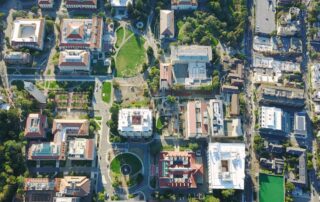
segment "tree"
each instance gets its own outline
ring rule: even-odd
[[[97,198],[98,202],[104,202],[105,200],[105,193],[103,192],[99,192],[98,195],[98,200]]]
[[[222,189],[221,195],[222,193],[222,197],[225,199],[228,199],[229,198],[235,194],[235,190],[233,189],[224,189],[223,191]]]
[[[219,76],[214,76],[212,79],[212,89],[214,90],[218,90],[220,87],[220,83]]]
[[[198,143],[189,143],[188,147],[193,151],[195,151],[199,149],[199,147]]]
[[[295,185],[291,182],[287,182],[285,185],[285,188],[286,192],[290,193],[295,189]]]
[[[176,97],[169,95],[166,97],[166,100],[171,104],[177,103],[176,102]]]
[[[212,195],[206,195],[204,201],[205,202],[220,202],[220,199],[217,198]]]
[[[31,9],[32,12],[36,14],[37,14],[38,8],[38,6],[32,6]]]

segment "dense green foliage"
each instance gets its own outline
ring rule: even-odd
[[[208,12],[200,11],[196,11],[190,15],[186,15],[178,16],[178,20],[179,34],[178,38],[181,43],[186,44],[192,44],[194,43],[204,45],[211,45],[215,46],[218,43],[216,39],[235,48],[239,48],[239,46],[243,38],[244,31],[247,12],[245,4],[245,0],[233,1],[235,0],[210,0],[207,2]]]
[[[154,93],[158,92],[159,86],[160,75],[160,71],[158,67],[156,66],[152,66],[154,67],[151,67],[149,74],[149,78],[148,76],[147,82],[152,92]]]
[[[111,82],[105,82],[103,83],[102,92],[102,98],[104,102],[109,103],[111,99],[111,89],[112,87]]]
[[[25,165],[25,158],[22,152],[25,144],[22,140],[23,135],[20,135],[20,114],[18,110],[14,109],[10,109],[9,111],[5,111],[1,110],[0,113],[0,163],[0,201],[11,201],[11,199],[15,194],[17,190],[21,194],[22,192],[23,176],[26,170]]]
[[[136,22],[141,21],[145,23],[146,23],[150,9],[150,5],[148,0],[138,0],[134,1],[134,4],[129,4],[127,8],[128,10],[128,16]]]
[[[308,17],[307,19],[309,23],[314,23],[318,21],[317,18],[320,14],[320,2],[318,2],[314,1],[314,6],[312,6],[310,10],[308,12]]]

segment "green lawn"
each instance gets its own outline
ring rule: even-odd
[[[145,41],[142,37],[135,35],[134,35],[125,43],[119,51],[116,60],[117,77],[129,77],[137,75],[139,72],[143,63],[145,62],[146,58],[146,52],[144,48],[144,45]]]
[[[122,41],[126,39],[134,33],[130,30],[126,28],[120,27],[121,28],[117,29],[116,33],[117,37],[117,40],[115,46],[118,48],[122,42]]]
[[[161,117],[159,117],[156,122],[156,127],[159,131],[160,130],[163,128],[163,118]]]
[[[132,154],[128,153],[124,153],[117,156],[111,161],[110,168],[113,173],[117,175],[120,175],[121,173],[121,166],[126,164],[130,165],[132,170],[130,175],[133,175],[140,171],[142,169],[142,165],[140,161],[137,157]]]
[[[119,29],[118,28],[116,32],[117,40],[115,46],[118,48],[122,42],[124,37],[124,30],[121,26]]]
[[[127,29],[125,31],[125,35],[124,39],[130,38],[128,37],[131,36],[133,33],[131,30]]]
[[[112,86],[111,82],[105,82],[103,83],[102,92],[102,98],[104,102],[109,103],[111,99],[111,94]]]
[[[259,183],[260,187],[259,194],[259,201],[262,202],[283,202],[285,193],[284,192],[284,180],[283,176],[279,176],[271,175],[260,173],[259,176]]]

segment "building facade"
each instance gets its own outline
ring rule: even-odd
[[[148,109],[128,108],[126,109],[121,109],[119,112],[118,127],[118,131],[120,135],[128,138],[144,138],[151,137],[153,132],[152,130],[153,126],[152,115],[152,111]]]
[[[104,26],[103,19],[99,17],[94,17],[91,19],[62,19],[61,24],[60,45],[59,43],[60,50],[70,49],[85,50],[95,51],[100,52],[102,49],[102,44],[103,30]]]
[[[61,51],[59,57],[59,62],[58,67],[61,72],[78,72],[76,71],[85,72],[89,72],[90,70],[90,52],[85,50],[63,50],[65,51]]]
[[[44,45],[45,29],[45,19],[16,19],[13,23],[13,27],[11,39],[11,46],[16,49],[23,48],[30,48],[38,50],[43,50]]]

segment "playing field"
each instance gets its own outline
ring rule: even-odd
[[[283,176],[277,176],[260,173],[259,178],[259,187],[260,185],[259,196],[260,202],[284,202],[284,180]]]

